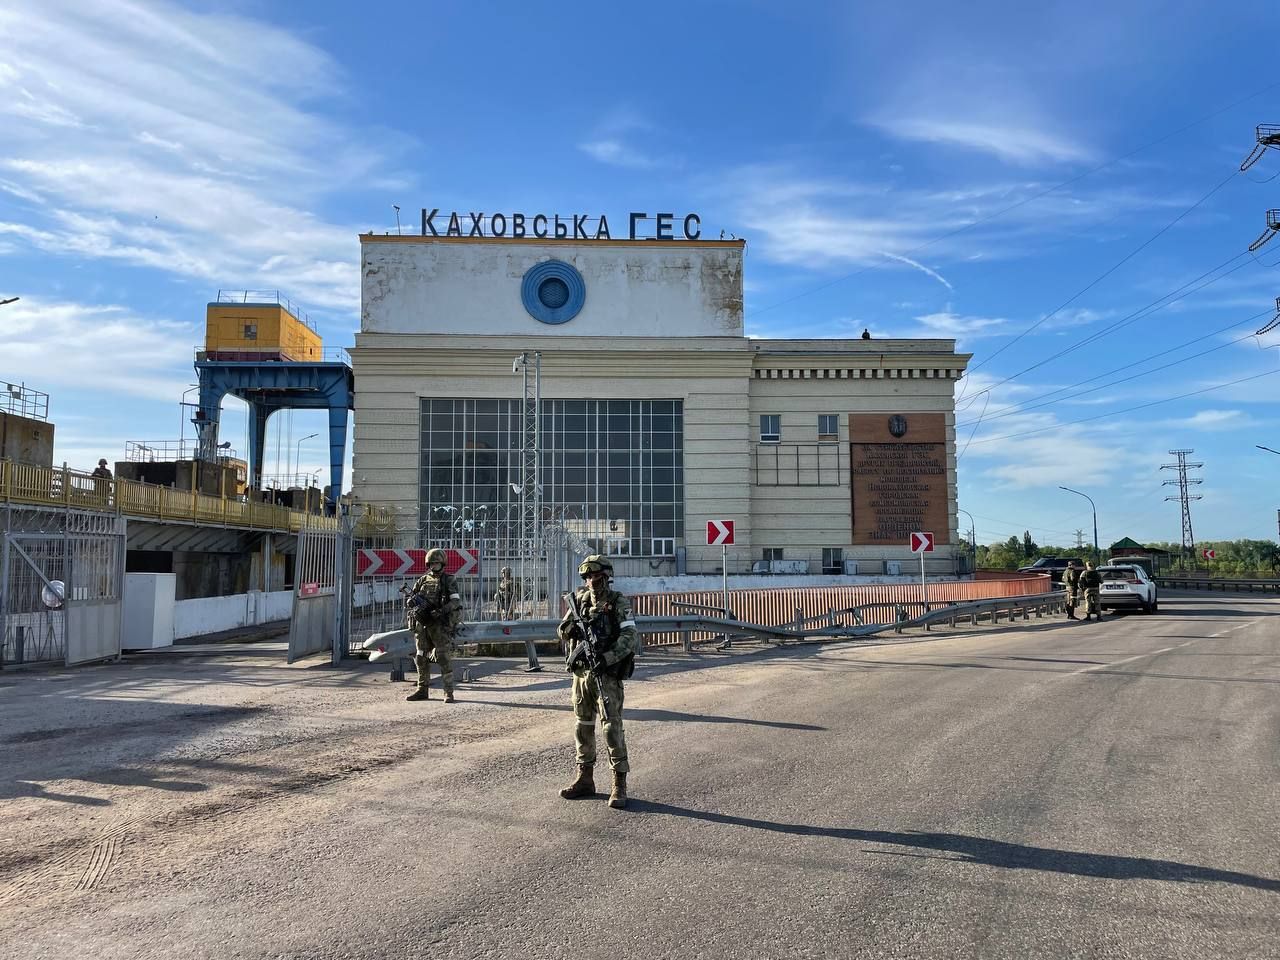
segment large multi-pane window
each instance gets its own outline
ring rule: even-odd
[[[669,555],[683,535],[683,402],[676,400],[543,400],[541,408],[541,496],[544,520],[559,521],[598,550],[615,555]],[[461,515],[501,524],[514,522],[520,502],[522,433],[519,400],[426,398],[421,401],[422,452],[420,506],[425,523]]]

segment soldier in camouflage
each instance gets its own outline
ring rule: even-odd
[[[515,608],[517,597],[517,592],[511,566],[502,566],[500,573],[500,578],[494,598],[497,609],[499,620],[512,620],[515,616]]]
[[[1085,570],[1080,579],[1080,585],[1083,590],[1086,606],[1086,622],[1093,616],[1099,621],[1102,617],[1100,603],[1101,576],[1095,568],[1092,562],[1086,562]]]
[[[1078,603],[1082,569],[1075,560],[1071,560],[1063,575],[1063,583],[1066,590],[1066,614],[1068,619],[1078,619],[1075,613]]]
[[[600,713],[613,776],[613,783],[609,806],[624,809],[627,801],[626,778],[630,769],[623,728],[623,682],[632,674],[641,643],[627,598],[610,588],[609,581],[614,569],[606,556],[593,555],[586,558],[579,567],[579,573],[586,583],[576,594],[578,605],[593,634],[592,643],[602,665],[599,671],[593,671],[580,659],[568,662],[567,667],[573,674],[572,696],[576,722],[575,735],[578,774],[574,782],[560,791],[562,798],[573,799],[594,795],[595,790],[593,770],[596,759],[596,716]],[[570,611],[560,623],[558,633],[570,657],[583,636]]]
[[[427,700],[432,658],[440,665],[444,702],[455,703],[452,662],[452,650],[454,633],[462,615],[462,605],[456,579],[445,572],[446,554],[442,549],[431,549],[426,556],[428,572],[417,580],[407,597],[408,615],[416,643],[417,689],[405,699],[412,701]]]

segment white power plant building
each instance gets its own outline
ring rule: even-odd
[[[722,564],[722,546],[708,544],[708,522],[733,521],[730,571],[801,569],[813,574],[880,574],[911,557],[909,533],[929,530],[939,546],[929,559],[930,573],[957,573],[954,387],[969,358],[946,339],[758,339],[745,336],[743,320],[744,241],[703,240],[678,216],[659,239],[556,238],[542,220],[544,236],[444,235],[424,217],[424,236],[362,236],[362,324],[352,353],[355,381],[354,499],[390,508],[401,531],[419,530],[423,544],[456,538],[460,517],[467,532],[516,526],[535,503],[538,522],[556,523],[631,576],[715,572]],[[526,399],[529,375],[537,375],[536,407]],[[532,490],[529,456],[536,458],[537,490]],[[525,417],[536,409],[536,435]]]

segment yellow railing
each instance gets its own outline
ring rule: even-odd
[[[338,527],[336,518],[315,516],[278,505],[205,495],[198,492],[115,478],[97,478],[87,473],[66,469],[0,460],[0,502],[55,506],[110,512],[128,517],[138,517],[296,532],[305,524],[312,529]]]

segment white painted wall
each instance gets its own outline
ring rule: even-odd
[[[406,334],[675,337],[742,336],[742,245],[737,242],[704,241],[564,242],[362,236],[362,333]],[[580,271],[587,289],[584,307],[575,318],[558,326],[537,321],[523,308],[520,284],[529,267],[548,259],[562,260]]]
[[[174,605],[174,639],[180,639],[205,635],[227,630],[285,620],[291,616],[293,603],[293,590],[267,593],[258,591],[222,597],[200,598],[178,601]]]

